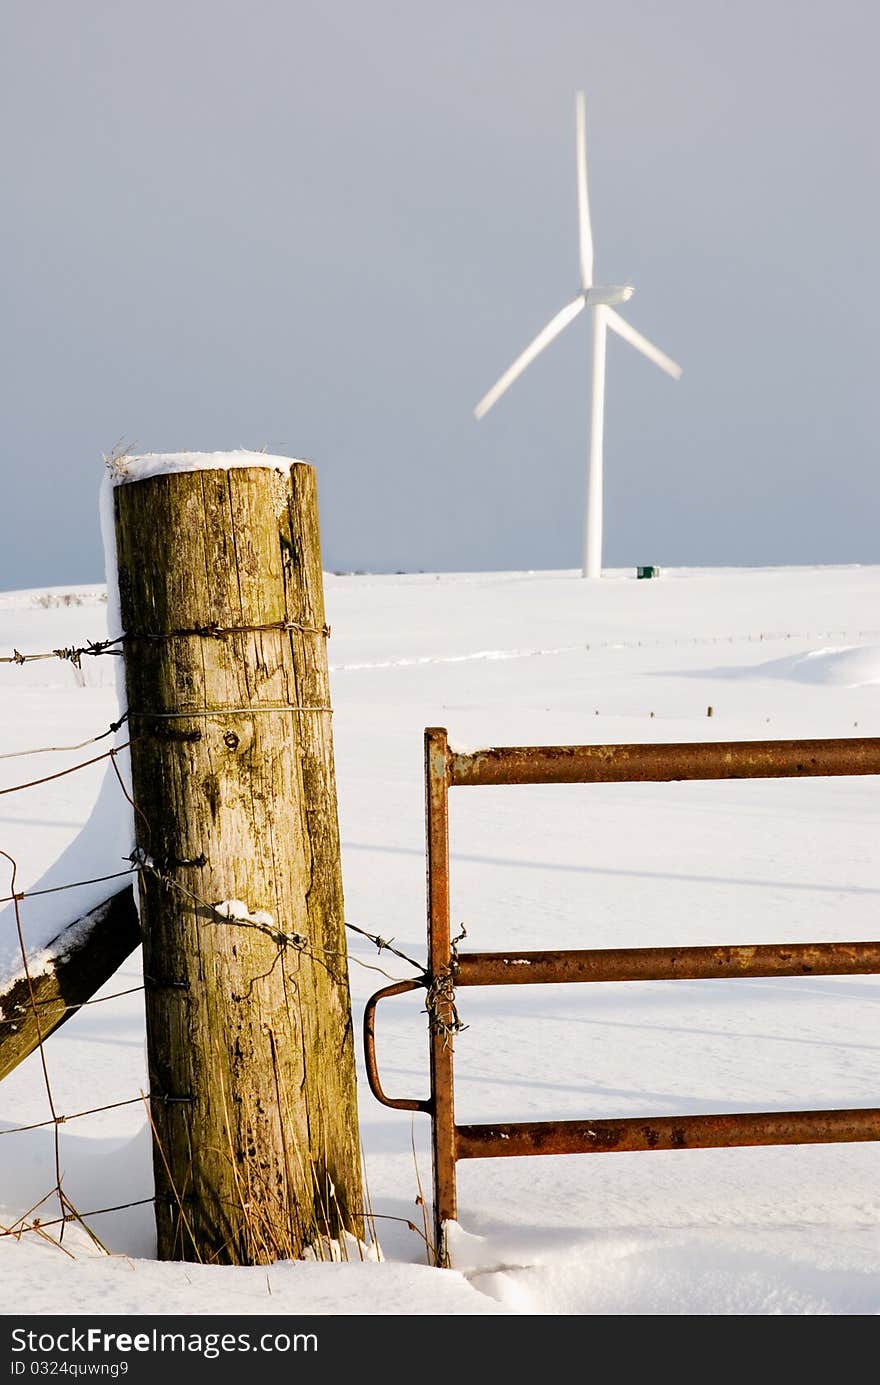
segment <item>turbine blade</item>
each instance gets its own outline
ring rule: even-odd
[[[594,254],[588,195],[587,172],[585,96],[583,92],[579,90],[576,94],[576,152],[579,241],[579,253],[582,287],[586,290],[592,285],[594,268]]]
[[[477,420],[481,419],[528,366],[579,314],[585,308],[585,298],[580,296],[560,310],[533,340],[487,393],[478,403],[474,411]]]
[[[638,350],[668,375],[677,380],[682,376],[682,369],[679,365],[626,322],[612,307],[606,307],[605,312],[607,324],[627,342]]]

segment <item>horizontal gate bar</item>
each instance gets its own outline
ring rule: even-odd
[[[880,974],[880,941],[805,943],[729,946],[703,946],[459,954],[454,978],[458,986],[709,979],[814,975]]]
[[[734,1147],[880,1140],[880,1108],[860,1108],[845,1110],[747,1113],[543,1122],[456,1126],[455,1159],[542,1155]]]
[[[868,775],[880,773],[880,738],[844,738],[831,740],[756,741],[490,748],[469,753],[451,752],[449,758],[449,783],[454,786],[512,784],[617,782]]]

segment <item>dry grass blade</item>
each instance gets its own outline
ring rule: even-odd
[[[434,1266],[439,1263],[437,1253],[429,1234],[429,1225],[426,1202],[424,1196],[419,1167],[415,1142],[414,1125],[414,1120],[411,1120],[411,1147],[418,1191],[417,1204],[421,1209],[423,1222],[423,1234],[428,1256],[428,1264]]]
[[[143,1101],[153,1138],[154,1144],[159,1153],[169,1181],[170,1186],[178,1208],[181,1223],[189,1235],[196,1258],[202,1264],[202,1258],[183,1205],[183,1201],[174,1183],[170,1168],[155,1125],[150,1107],[149,1099],[142,1091],[140,1099]]]

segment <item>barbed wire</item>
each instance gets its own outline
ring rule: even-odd
[[[69,662],[79,670],[83,658],[107,655],[120,656],[123,652],[122,646],[131,641],[161,642],[184,638],[205,638],[223,640],[230,636],[249,633],[297,631],[303,633],[313,633],[329,640],[332,628],[327,623],[317,626],[285,616],[277,620],[257,623],[243,623],[223,625],[215,619],[168,631],[128,631],[114,637],[101,640],[88,640],[82,645],[61,647],[46,651],[25,653],[14,648],[11,655],[0,656],[0,664],[22,666],[26,664],[53,659]]]
[[[255,913],[243,917],[206,900],[171,876],[141,849],[135,849],[130,858],[135,868],[152,876],[164,887],[182,896],[202,910],[212,921],[223,925],[249,928],[262,933],[271,939],[278,949],[271,971],[278,962],[283,950],[289,947],[326,967],[326,958],[346,958],[368,970],[375,971],[392,981],[401,980],[382,969],[342,951],[316,947],[306,935],[297,931],[289,932]],[[421,972],[425,971],[422,965],[395,949],[389,942],[345,921],[345,927],[369,939],[381,950],[390,950]]]
[[[15,648],[11,655],[0,656],[0,664],[19,665],[52,659],[68,661],[80,669],[82,659],[107,654],[120,656],[125,642],[136,640],[152,642],[198,637],[221,640],[236,634],[294,630],[319,635],[327,639],[331,638],[331,626],[325,623],[319,626],[285,617],[273,622],[222,625],[216,621],[208,621],[166,632],[126,632],[111,639],[88,641],[83,645],[67,647],[33,653],[23,653]],[[743,632],[726,636],[721,635],[593,641],[545,650],[512,650],[509,655],[548,654],[642,648],[668,648],[686,645],[693,646],[841,638],[880,638],[880,629],[845,629]],[[336,670],[381,667],[396,663],[392,660],[387,663],[336,666]],[[444,657],[441,662],[454,662],[469,655]],[[398,662],[432,662],[419,658],[411,660],[404,658]]]
[[[76,668],[81,668],[82,657],[96,657],[107,654],[121,655],[122,650],[114,647],[121,643],[125,636],[119,636],[111,639],[95,641],[87,641],[85,645],[58,648],[48,651],[36,653],[23,653],[15,648],[10,656],[0,656],[0,664],[11,664],[21,666],[29,663],[54,659],[68,661]]]
[[[304,633],[314,633],[329,639],[331,634],[331,627],[326,623],[317,627],[285,616],[278,620],[269,622],[232,624],[225,626],[216,621],[200,623],[166,632],[127,632],[120,637],[122,641],[139,640],[158,642],[179,638],[202,637],[213,639],[224,639],[230,635],[278,631],[282,632],[295,630]]]
[[[152,710],[150,711],[130,710],[129,716],[134,718],[166,720],[181,719],[205,719],[220,718],[231,715],[250,717],[260,714],[272,714],[294,712],[333,713],[333,708],[329,704],[317,705],[304,705],[278,702],[280,703],[252,703],[246,706],[238,706],[197,709]]]
[[[346,929],[363,937],[374,944],[379,952],[388,951],[415,968],[417,971],[424,972],[424,966],[393,946],[394,939],[385,939],[379,935],[371,933],[359,926],[346,921],[345,925]]]
[[[458,945],[467,935],[465,927],[461,925],[458,933],[450,939],[450,965],[435,975],[426,975],[428,991],[425,1003],[425,1012],[428,1016],[430,1031],[443,1037],[444,1047],[448,1046],[453,1036],[469,1028],[461,1019],[457,1010],[455,984],[458,962]]]

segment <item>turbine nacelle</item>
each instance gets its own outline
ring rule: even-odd
[[[627,285],[621,286],[591,287],[586,289],[583,296],[585,305],[589,307],[606,306],[614,306],[628,301],[634,293],[634,287]]]

